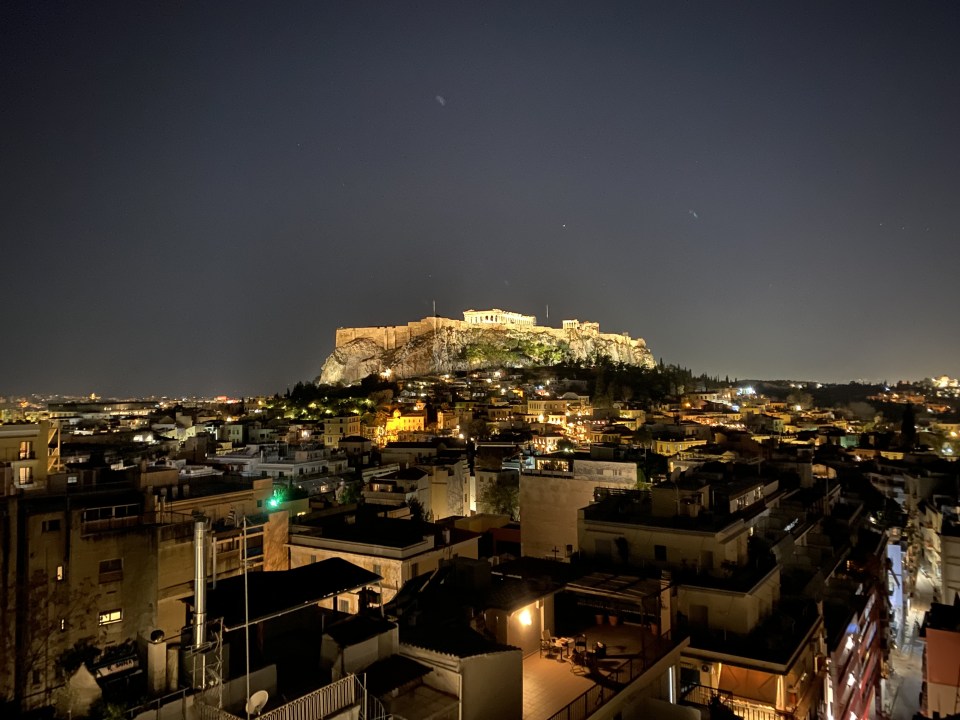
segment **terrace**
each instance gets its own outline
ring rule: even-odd
[[[661,637],[649,629],[632,625],[593,625],[581,628],[579,635],[585,638],[588,658],[578,658],[572,641],[568,649],[547,653],[534,653],[523,659],[523,720],[566,720],[587,718],[601,707],[614,700],[619,693],[638,682],[645,685],[656,680],[676,661],[687,642],[685,638],[678,643],[668,633]],[[604,654],[594,652],[598,642],[606,649]],[[664,662],[671,655],[676,656]]]

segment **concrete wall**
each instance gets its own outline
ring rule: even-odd
[[[939,712],[941,716],[957,713],[958,681],[960,674],[960,632],[926,628],[926,678],[928,691],[927,716],[932,717],[933,712]]]
[[[461,660],[462,673],[461,720],[486,720],[490,718],[501,720],[521,720],[523,708],[523,695],[522,682],[523,676],[521,651],[517,650],[469,657]]]
[[[952,604],[956,596],[960,591],[960,537],[948,535],[940,535],[941,584],[940,593],[941,603]]]
[[[729,591],[694,587],[687,585],[681,586],[678,591],[678,610],[692,620],[697,617],[696,611],[692,611],[692,606],[696,605],[707,608],[707,618],[709,626],[712,630],[724,630],[732,633],[746,634],[752,631],[760,621],[769,615],[779,598],[780,573],[778,569],[765,579],[753,593],[743,594]]]
[[[575,553],[580,547],[578,536],[578,510],[594,502],[594,491],[597,487],[636,488],[636,466],[632,463],[612,463],[591,461],[579,462],[575,463],[574,477],[530,474],[521,474],[519,495],[521,527],[521,548],[524,556],[553,558],[555,547],[559,559],[566,558],[566,545],[571,545]],[[615,471],[622,472],[620,476],[612,475]]]
[[[719,571],[725,561],[740,564],[745,563],[747,558],[747,528],[741,524],[736,532],[722,533],[697,532],[617,523],[606,523],[595,521],[584,521],[581,537],[582,552],[589,556],[596,556],[603,552],[604,547],[609,548],[610,559],[618,560],[613,540],[619,536],[627,539],[630,563],[656,562],[655,545],[666,547],[666,562],[678,564],[685,563],[691,567],[703,567],[712,571]]]
[[[939,712],[940,717],[954,716],[960,709],[960,701],[958,701],[958,690],[957,685],[927,682],[927,717],[933,717],[933,712]]]

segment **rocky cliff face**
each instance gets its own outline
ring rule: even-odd
[[[498,327],[454,328],[448,327],[414,337],[409,342],[389,351],[370,338],[358,338],[337,348],[325,361],[318,381],[325,384],[356,382],[370,374],[390,369],[394,377],[403,378],[495,367],[525,367],[579,361],[590,362],[599,357],[605,357],[616,363],[653,367],[654,359],[643,340],[636,340],[623,335],[602,334],[579,331],[563,331],[553,328],[528,328],[518,329]]]

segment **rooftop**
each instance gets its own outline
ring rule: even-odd
[[[954,632],[960,632],[960,600],[955,600],[954,604],[950,605],[941,603],[932,603],[929,611],[926,613],[921,631],[921,636],[925,637],[926,630],[930,629]],[[956,597],[960,598],[960,594]]]
[[[247,574],[250,623],[259,622],[275,616],[317,604],[321,600],[349,591],[378,583],[382,577],[339,558],[331,558],[290,570],[273,572],[267,571],[252,572]],[[244,592],[244,578],[242,574],[218,581],[216,588],[208,588],[208,618],[222,617],[227,630],[243,627],[245,623]]]
[[[584,520],[649,526],[705,533],[716,533],[756,516],[767,508],[765,502],[759,501],[736,513],[724,514],[711,511],[702,511],[694,517],[679,514],[667,516],[654,515],[651,495],[649,491],[624,491],[610,490],[605,497],[581,510]],[[680,490],[696,488],[680,486]]]

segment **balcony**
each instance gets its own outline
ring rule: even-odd
[[[750,699],[737,696],[730,692],[707,686],[692,684],[681,689],[681,703],[710,707],[712,703],[719,702],[731,709],[735,714],[744,720],[793,720],[794,714],[790,712],[779,711],[770,705],[766,705]]]
[[[800,646],[807,641],[821,621],[814,602],[804,600],[782,599],[778,607],[749,634],[741,635],[698,626],[682,616],[678,617],[677,628],[690,634],[692,647],[722,656],[729,656],[781,665],[787,664]]]
[[[120,530],[138,526],[142,524],[140,516],[126,516],[92,520],[83,520],[81,523],[81,535],[85,536]]]

